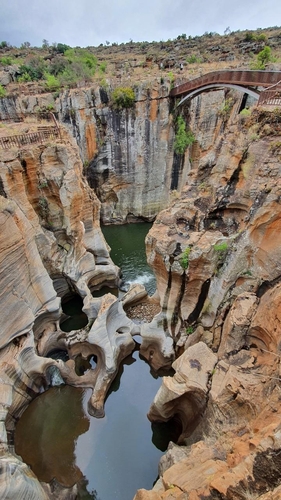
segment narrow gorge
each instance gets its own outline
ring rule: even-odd
[[[165,376],[148,412],[151,423],[173,421],[180,431],[177,443],[171,441],[159,464],[159,478],[150,490],[141,489],[136,492],[134,500],[243,500],[249,499],[276,500],[281,497],[281,469],[279,300],[281,301],[280,210],[281,108],[258,107],[252,102],[246,103],[239,91],[224,89],[203,93],[178,108],[171,97],[169,79],[158,78],[149,83],[141,82],[135,86],[135,102],[133,108],[117,109],[111,104],[110,89],[98,86],[64,90],[59,94],[17,95],[0,98],[0,117],[3,122],[9,117],[15,127],[20,117],[21,134],[32,132],[36,115],[51,110],[59,126],[60,136],[38,144],[1,149],[0,173],[1,263],[0,267],[1,285],[1,469],[0,498],[53,499],[77,499],[77,487],[64,488],[61,484],[42,483],[14,451],[14,436],[16,424],[31,401],[52,386],[55,374],[67,385],[91,390],[87,406],[91,418],[103,418],[104,402],[121,362],[133,352],[136,338],[141,337],[140,353],[154,371],[174,369],[174,376]],[[143,285],[134,284],[120,296],[107,293],[98,298],[94,292],[106,287],[120,287],[120,270],[113,261],[100,225],[154,222],[146,237],[147,260],[156,278],[156,293],[149,297]],[[60,327],[67,316],[61,307],[76,295],[82,299],[87,326],[66,332]],[[181,114],[194,139],[184,153],[175,153],[176,121]],[[96,360],[96,365],[79,376],[75,369],[78,357]],[[142,321],[134,321],[134,306],[144,304]],[[67,353],[67,360],[51,357],[57,351]],[[146,313],[153,311],[153,319]]]

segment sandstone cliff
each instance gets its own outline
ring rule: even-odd
[[[216,499],[280,498],[280,469],[278,458],[280,451],[280,407],[279,403],[280,381],[280,342],[279,335],[280,313],[280,202],[280,110],[254,109],[249,117],[236,115],[234,104],[226,115],[223,108],[215,109],[219,102],[214,95],[206,95],[191,104],[191,122],[197,141],[193,148],[193,157],[185,188],[168,209],[159,214],[147,237],[148,260],[154,269],[158,284],[157,288],[166,319],[163,323],[167,335],[172,337],[179,353],[184,352],[173,365],[176,372],[172,380],[165,378],[148,414],[151,421],[166,421],[173,417],[181,422],[180,448],[172,444],[159,469],[160,478],[152,492],[139,491],[135,499],[189,498],[194,500],[203,498]],[[200,340],[210,347],[209,353],[203,353]],[[206,115],[201,113],[201,109],[208,110]]]
[[[280,111],[254,110],[247,116],[238,115],[241,100],[239,95],[221,90],[197,97],[184,111],[197,141],[182,156],[173,154],[174,128],[169,110],[168,87],[159,82],[147,89],[139,85],[135,110],[116,111],[109,105],[107,93],[100,89],[77,89],[66,92],[55,101],[51,94],[2,101],[2,110],[10,105],[10,113],[25,115],[52,104],[73,138],[64,131],[62,141],[1,154],[0,174],[2,235],[1,296],[2,327],[1,374],[4,385],[2,401],[1,440],[6,474],[3,488],[15,490],[10,478],[14,457],[7,457],[9,438],[24,407],[37,392],[50,384],[50,368],[56,367],[66,382],[93,388],[89,411],[100,417],[103,413],[103,400],[121,359],[133,349],[132,335],[141,332],[143,354],[156,369],[174,362],[175,376],[164,380],[149,413],[150,420],[167,420],[174,417],[181,429],[179,447],[172,444],[159,469],[160,479],[151,492],[139,490],[135,499],[189,498],[194,500],[204,498],[217,499],[278,498],[280,478],[279,382],[280,222]],[[100,196],[103,222],[119,222],[140,219],[151,220],[158,215],[146,241],[148,260],[155,272],[161,312],[149,323],[136,327],[125,314],[121,303],[110,295],[95,301],[90,292],[104,284],[116,284],[118,275],[99,227],[100,204],[94,191]],[[60,300],[75,293],[83,297],[83,309],[89,320],[87,329],[67,335],[60,330]],[[92,354],[98,355],[98,369],[79,378],[74,373],[75,358],[79,352],[86,358]],[[45,494],[34,478],[27,479],[23,469],[23,490],[43,499]],[[68,363],[56,362],[46,356],[55,348],[66,349],[70,356]],[[86,182],[74,138],[78,144],[89,186]]]
[[[55,100],[51,93],[31,96],[20,96],[0,100],[0,116],[4,119],[8,116],[15,119],[34,115],[43,109],[54,109],[59,120],[76,140],[89,184],[96,192],[101,202],[101,219],[103,223],[122,223],[140,220],[153,220],[159,211],[168,206],[169,194],[170,189],[180,189],[184,184],[184,169],[178,170],[178,166],[174,164],[173,151],[174,130],[169,98],[170,82],[166,78],[162,83],[158,80],[138,84],[135,88],[136,101],[133,109],[115,110],[110,99],[111,89],[98,87],[66,90]]]
[[[0,209],[1,229],[1,262],[0,266],[1,296],[0,304],[2,321],[1,338],[1,465],[3,473],[0,489],[2,498],[47,498],[35,477],[24,464],[10,452],[13,448],[13,433],[16,421],[34,396],[52,385],[52,376],[58,375],[61,381],[93,388],[93,395],[89,405],[89,412],[102,414],[104,397],[110,384],[116,373],[119,361],[133,350],[134,344],[131,336],[133,324],[125,315],[115,297],[108,295],[101,299],[92,297],[91,291],[100,288],[102,284],[117,285],[119,270],[109,258],[109,249],[103,237],[99,224],[99,201],[89,188],[82,174],[82,165],[77,148],[66,132],[64,139],[44,145],[23,147],[20,151],[16,149],[1,153],[0,171],[1,183]],[[83,336],[68,335],[59,328],[62,317],[61,302],[75,294],[79,294],[83,300],[83,307],[88,319],[88,324]],[[80,341],[80,354],[83,350],[83,341],[88,346],[84,356],[98,353],[100,358],[97,369],[79,378],[75,372],[76,344]],[[63,349],[69,352],[70,362],[56,361],[49,356],[54,349]],[[92,338],[91,326],[94,321],[99,339]],[[116,335],[116,330],[123,328],[125,322],[128,333]],[[109,346],[110,353],[105,353],[105,345]],[[100,327],[100,315],[104,318]]]

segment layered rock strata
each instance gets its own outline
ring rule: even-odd
[[[29,96],[17,96],[0,100],[0,118],[6,119],[8,117],[16,119],[37,115],[43,110],[52,109],[60,122],[65,126],[78,144],[81,157],[89,184],[95,190],[101,202],[101,219],[103,223],[117,223],[134,222],[140,220],[153,220],[159,211],[168,206],[169,192],[172,185],[176,188],[180,188],[184,185],[183,166],[174,165],[173,150],[174,131],[169,98],[170,83],[167,79],[141,83],[134,87],[135,95],[135,103],[132,109],[119,110],[114,107],[110,97],[112,90],[108,84],[106,89],[101,87],[65,90],[55,100],[51,93]]]
[[[229,500],[254,498],[271,499],[279,498],[281,470],[279,458],[280,449],[280,340],[279,336],[280,312],[280,190],[280,153],[281,119],[279,110],[254,109],[249,117],[235,116],[234,109],[225,116],[224,110],[207,116],[202,120],[198,106],[191,105],[196,143],[193,147],[193,159],[186,186],[169,208],[159,214],[147,237],[148,259],[155,271],[162,312],[166,311],[166,334],[173,338],[178,354],[183,353],[173,365],[176,371],[171,381],[165,378],[148,414],[152,421],[165,421],[172,417],[180,420],[182,430],[180,441],[184,446],[179,448],[172,444],[159,469],[160,478],[151,492],[140,490],[135,497],[136,500],[173,498],[198,500],[203,498]],[[212,353],[201,356],[201,340],[210,347]],[[198,405],[198,383],[206,373]],[[198,371],[198,379],[193,377],[192,371]],[[213,368],[208,366],[214,356]],[[196,123],[200,124],[200,130],[196,131]]]
[[[102,417],[104,397],[121,359],[133,349],[132,337],[140,332],[143,338],[142,353],[155,369],[174,363],[175,375],[164,383],[150,409],[149,419],[164,421],[173,417],[181,424],[180,448],[171,444],[159,470],[160,478],[151,493],[140,489],[135,499],[188,498],[194,500],[205,498],[215,499],[278,498],[280,477],[279,338],[280,267],[279,256],[280,194],[279,179],[281,130],[279,111],[253,111],[250,117],[236,116],[241,102],[236,95],[219,91],[196,98],[185,112],[197,140],[182,157],[172,154],[173,128],[170,123],[166,90],[151,97],[139,91],[135,111],[114,112],[101,90],[69,90],[56,103],[59,115],[78,140],[81,154],[89,163],[87,177],[103,201],[103,217],[106,222],[132,220],[138,217],[151,218],[168,203],[168,193],[172,189],[169,209],[160,212],[147,238],[148,260],[157,276],[157,295],[162,309],[151,322],[137,326],[124,314],[122,303],[110,295],[94,300],[90,292],[103,284],[116,285],[119,271],[113,264],[99,227],[100,204],[82,176],[82,165],[72,140],[63,133],[64,142],[4,153],[0,165],[1,187],[2,250],[1,279],[8,293],[3,292],[1,371],[4,383],[1,428],[5,495],[18,495],[11,474],[15,467],[15,460],[8,450],[16,420],[33,396],[49,386],[55,373],[70,384],[94,388],[88,410]],[[61,310],[59,296],[64,302],[74,294],[80,295],[88,321],[87,327],[77,332],[63,332],[60,327]],[[21,492],[41,498],[51,494],[47,488],[43,491],[32,475],[26,479],[24,467],[17,462],[16,469],[22,477]],[[97,368],[79,377],[75,374],[75,359],[79,355],[85,358],[97,356]],[[27,97],[24,107],[27,112],[52,103],[52,95]],[[150,171],[159,152],[156,177],[151,176],[145,189],[139,176],[143,166]],[[55,349],[66,350],[70,359],[66,363],[46,357]],[[155,188],[158,201],[151,210],[151,195]],[[144,196],[136,211],[131,209],[142,192]],[[20,104],[15,100],[9,104],[15,111]],[[138,138],[135,130],[148,131]],[[132,290],[129,300],[135,301]],[[134,155],[138,150],[139,164]],[[142,147],[148,142],[148,152]]]
[[[94,298],[91,293],[103,285],[116,286],[119,279],[119,270],[110,259],[108,247],[103,237],[99,224],[100,203],[83,178],[81,161],[73,141],[64,133],[64,139],[50,144],[9,151],[1,154],[0,172],[1,182],[0,209],[1,231],[1,257],[0,266],[1,298],[0,302],[2,322],[0,359],[1,373],[1,467],[3,472],[0,488],[2,498],[53,498],[49,488],[42,489],[36,477],[13,453],[13,434],[16,422],[30,401],[39,393],[56,383],[68,383],[72,385],[92,388],[93,392],[88,406],[91,414],[100,417],[104,414],[103,405],[106,394],[122,360],[133,350],[135,345],[132,336],[139,333],[139,329],[124,313],[122,303],[114,295],[108,294],[100,298]],[[87,326],[77,331],[63,332],[60,327],[63,316],[60,301],[65,301],[77,294],[83,299],[83,310],[88,320]],[[76,374],[76,359],[79,355],[86,360],[93,356],[97,357],[96,367],[89,370],[81,377]],[[56,360],[51,358],[53,351],[64,351],[68,355],[69,361]]]

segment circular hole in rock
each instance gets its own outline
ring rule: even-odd
[[[97,363],[97,356],[92,354],[85,359],[85,357],[84,359],[80,353],[75,359],[75,371],[78,376],[83,376],[87,371],[92,369],[93,371],[96,367]]]
[[[69,356],[67,351],[62,349],[54,349],[48,353],[47,356],[48,357],[56,360],[60,360],[64,361],[64,362],[69,360]]]
[[[79,294],[71,294],[73,295],[68,294],[68,295],[62,298],[62,309],[64,313],[68,316],[67,318],[63,317],[60,323],[60,327],[62,331],[67,332],[74,330],[78,330],[85,327],[88,323],[88,318],[86,314],[82,311],[83,305],[83,300]]]

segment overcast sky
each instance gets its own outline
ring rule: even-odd
[[[276,0],[0,0],[0,41],[6,41],[16,46],[20,46],[23,42],[28,41],[34,46],[41,46],[44,38],[51,44],[55,42],[65,43],[71,46],[96,46],[107,41],[120,43],[131,41],[156,41],[172,39],[184,33],[188,36],[201,35],[206,32],[216,32],[222,34],[228,26],[231,31],[262,28],[281,25],[281,0]]]

